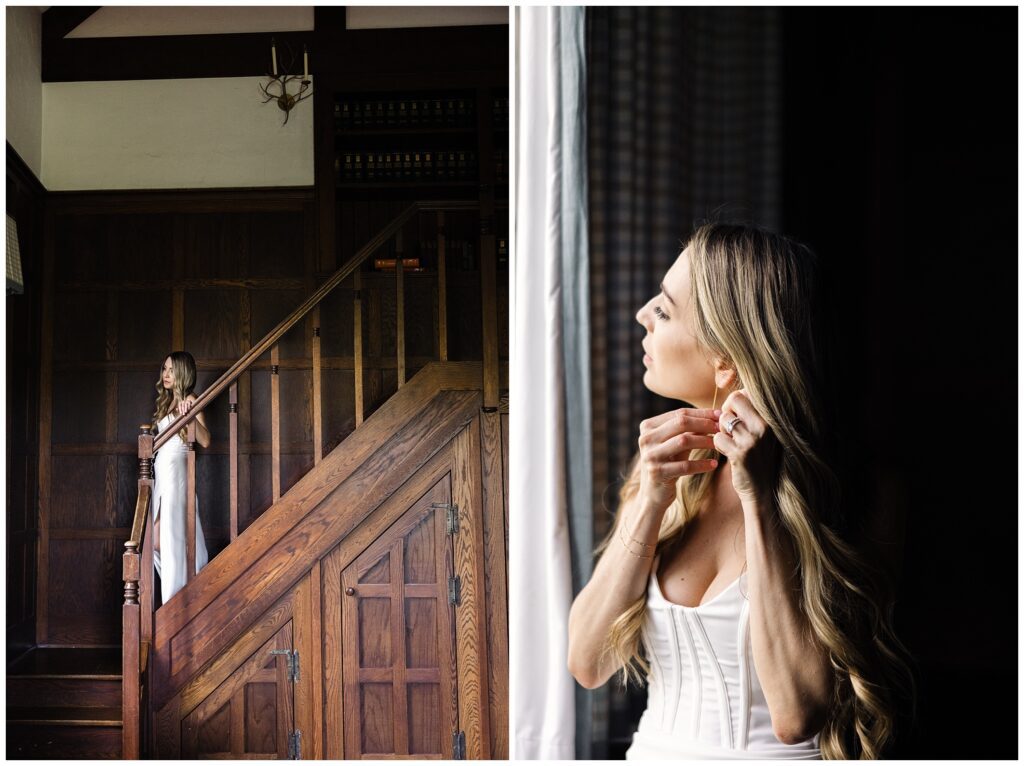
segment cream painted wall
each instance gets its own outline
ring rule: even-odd
[[[505,5],[501,6],[362,6],[348,5],[346,9],[346,25],[348,29],[454,26],[509,24],[509,7]]]
[[[42,137],[41,30],[41,13],[39,7],[23,6],[7,6],[6,14],[6,139],[38,178],[42,179]]]
[[[133,81],[46,83],[42,85],[42,182],[49,191],[130,189],[305,186],[314,184],[313,129],[313,97],[294,107],[287,125],[281,126],[284,114],[273,102],[263,105],[257,77]]]

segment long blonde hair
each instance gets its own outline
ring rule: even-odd
[[[171,361],[171,369],[174,381],[170,390],[163,387],[163,364],[161,364],[161,372],[156,385],[157,394],[153,416],[154,432],[157,424],[170,412],[174,403],[184,401],[187,396],[193,393],[197,375],[195,360],[189,352],[183,351],[174,351],[168,355]],[[179,435],[183,442],[187,440],[187,429],[183,428],[179,431]]]
[[[916,707],[916,685],[911,654],[895,635],[890,587],[883,573],[842,536],[841,483],[826,458],[829,430],[825,421],[823,346],[815,318],[821,295],[817,257],[807,246],[756,227],[712,222],[699,226],[689,238],[691,290],[695,336],[702,349],[731,362],[748,397],[780,443],[782,453],[774,494],[777,522],[793,542],[801,588],[800,608],[814,637],[827,652],[836,675],[830,707],[819,741],[824,759],[878,758],[894,737],[901,696]],[[649,668],[641,653],[641,630],[647,610],[643,596],[613,622],[604,646],[621,668],[623,682],[642,681]],[[656,549],[659,554],[680,541],[688,522],[695,517],[710,488],[714,472],[684,476],[676,483],[677,497],[664,516]],[[635,457],[620,495],[620,508],[639,491],[638,462]],[[690,460],[718,456],[713,450],[692,450]],[[600,553],[617,533],[617,523],[598,549]]]

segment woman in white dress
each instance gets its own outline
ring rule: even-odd
[[[823,388],[821,330],[817,322],[821,293],[816,255],[805,246],[755,227],[711,223],[698,227],[661,283],[661,290],[636,315],[646,332],[643,342],[646,388],[691,405],[643,421],[639,429],[639,452],[629,471],[613,530],[603,544],[591,580],[573,602],[569,624],[569,670],[584,687],[595,688],[615,674],[648,684],[648,701],[627,759],[711,758],[877,758],[892,739],[902,693],[913,708],[915,683],[909,654],[895,636],[881,578],[864,556],[843,539],[839,481],[827,458],[830,436]]]
[[[162,603],[166,604],[186,583],[187,454],[187,429],[183,428],[158,450],[154,459],[154,485],[152,503],[154,518],[154,562],[156,571],[160,575]],[[195,400],[196,365],[192,355],[184,351],[174,351],[165,359],[156,388],[155,434],[173,427],[174,420],[190,410]],[[199,506],[197,496],[195,525],[196,539],[196,573],[207,564],[208,556],[198,510]],[[196,440],[202,447],[208,448],[211,438],[202,413],[196,417]]]

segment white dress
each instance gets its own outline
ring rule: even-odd
[[[641,635],[650,667],[648,678],[648,701],[626,759],[821,759],[819,735],[798,744],[784,745],[774,736],[768,707],[753,663],[749,631],[749,602],[746,597],[747,571],[710,601],[697,607],[680,606],[665,599],[657,578],[658,562],[655,558],[648,590],[646,615]]]
[[[160,519],[160,551],[154,550],[154,563],[156,571],[160,574],[162,602],[166,604],[174,594],[186,584],[186,552],[185,548],[187,501],[187,444],[176,435],[156,452],[154,460],[154,485],[152,503],[154,523]],[[196,573],[209,561],[198,511],[198,496],[196,502]],[[169,413],[157,423],[157,434],[167,428],[174,416]]]

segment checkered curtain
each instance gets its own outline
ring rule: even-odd
[[[712,215],[721,220],[746,221],[777,229],[780,221],[782,43],[780,9],[754,7],[592,7],[587,10],[588,128],[591,285],[594,506],[594,543],[607,534],[624,468],[635,452],[639,421],[680,404],[655,396],[644,388],[641,343],[645,331],[634,319],[680,251],[680,243],[698,221]],[[577,757],[616,758],[625,750],[644,704],[643,691],[624,692],[613,681],[578,705]]]

